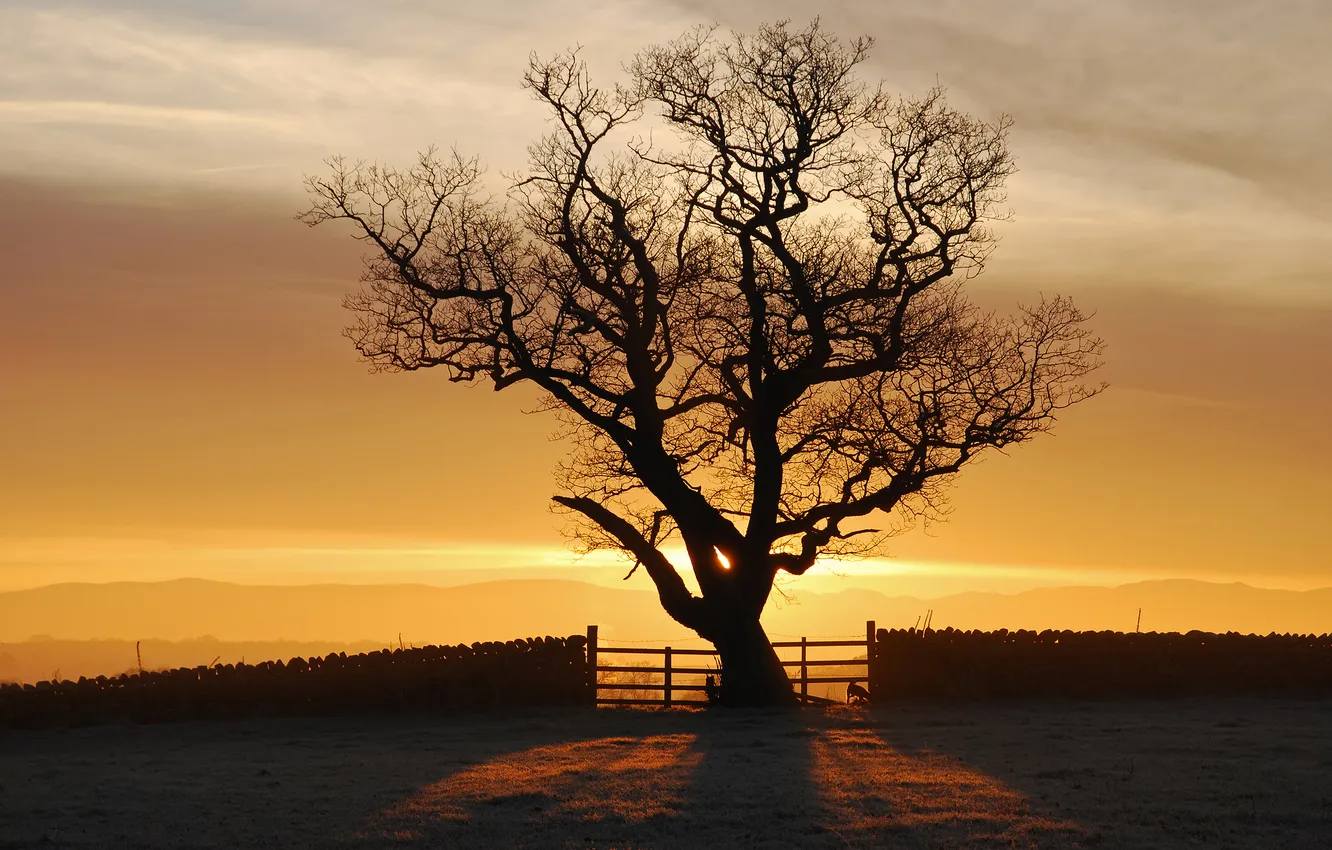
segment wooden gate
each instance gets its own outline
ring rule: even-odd
[[[687,648],[610,646],[600,643],[596,625],[587,626],[587,671],[590,700],[597,705],[655,705],[664,707],[707,704],[707,676],[720,681],[720,664],[716,650]],[[824,703],[837,701],[809,694],[810,685],[864,682],[869,686],[875,647],[875,622],[867,621],[864,639],[802,639],[772,642],[780,657],[799,651],[799,658],[782,658],[781,664],[787,668],[797,695],[802,701]],[[827,648],[864,648],[865,656],[854,658],[813,658],[810,651]],[[603,663],[605,656],[630,657],[647,657],[661,664]],[[651,681],[625,681],[625,676],[648,677]],[[850,672],[834,668],[854,668]]]

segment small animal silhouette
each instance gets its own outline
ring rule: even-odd
[[[870,694],[868,690],[857,682],[853,681],[848,684],[847,691],[847,703],[855,705],[868,705],[870,702]]]
[[[708,702],[713,703],[719,702],[721,697],[721,690],[713,675],[707,675],[705,683],[705,692]]]

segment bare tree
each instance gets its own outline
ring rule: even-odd
[[[1102,345],[1069,299],[1050,298],[1007,318],[980,311],[963,296],[963,284],[981,271],[995,241],[989,222],[1004,215],[1002,186],[1014,167],[1006,142],[1009,120],[981,121],[950,108],[938,90],[918,99],[891,97],[855,76],[872,42],[841,42],[814,23],[799,30],[784,22],[725,38],[705,28],[640,53],[627,68],[630,83],[610,89],[595,87],[577,51],[529,63],[523,83],[551,112],[553,131],[530,146],[530,167],[503,204],[482,197],[477,162],[428,151],[406,171],[331,159],[331,173],[307,181],[314,202],[304,221],[350,220],[371,247],[362,290],[346,300],[358,318],[347,334],[372,365],[392,371],[444,367],[457,382],[490,381],[497,390],[524,381],[538,386],[577,447],[560,471],[559,503],[575,517],[574,534],[585,547],[621,549],[651,576],[667,614],[715,644],[722,659],[724,699],[745,705],[791,700],[790,684],[759,622],[779,571],[801,575],[822,555],[862,555],[878,551],[891,532],[939,510],[942,486],[979,452],[1024,441],[1052,427],[1057,412],[1100,391],[1084,381],[1097,366]],[[662,548],[681,540],[701,595],[694,595]],[[643,124],[673,129],[666,145],[655,143]]]

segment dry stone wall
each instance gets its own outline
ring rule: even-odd
[[[1064,697],[1078,699],[1241,695],[1332,696],[1332,636],[1279,634],[1145,633],[1046,631],[963,631],[950,628],[939,630],[878,630],[874,674],[875,698],[997,698]]]
[[[353,655],[341,654],[248,664],[206,666],[70,681],[0,686],[0,728],[27,728],[129,721],[145,723],[258,716],[376,712],[477,710],[503,706],[543,706],[572,704],[588,701],[584,635],[565,638],[545,637],[511,641],[389,650]]]

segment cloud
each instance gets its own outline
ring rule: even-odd
[[[879,40],[870,63],[912,89],[938,80],[977,109],[1014,113],[1019,122],[1019,138],[1063,148],[1078,147],[1106,165],[1121,168],[1147,156],[1253,182],[1291,202],[1328,215],[1327,187],[1332,186],[1332,163],[1319,154],[1332,130],[1332,58],[1322,38],[1332,20],[1326,3],[1296,0],[1270,5],[1237,0],[1181,0],[1166,4],[1144,0],[1026,0],[998,5],[982,0],[939,0],[878,3],[832,0],[818,9],[824,23],[843,34],[870,34]],[[698,14],[746,29],[761,19],[809,17],[808,5],[790,0],[719,2],[715,0],[681,0]]]
[[[0,172],[164,182],[212,182],[288,192],[330,152],[400,161],[431,142],[483,153],[496,172],[522,167],[527,141],[544,130],[544,115],[517,86],[528,53],[549,53],[579,42],[601,78],[614,75],[633,50],[709,20],[744,28],[779,17],[807,20],[808,5],[794,0],[679,0],[665,3],[561,0],[479,4],[281,0],[214,3],[197,0],[15,0],[0,10],[0,89],[7,93],[0,133]],[[1332,218],[1332,162],[1322,152],[1332,132],[1332,57],[1319,41],[1332,15],[1321,2],[1291,0],[1270,8],[1236,0],[1181,0],[1177,3],[1026,0],[996,6],[983,0],[909,0],[889,4],[832,0],[818,7],[825,24],[844,35],[866,33],[879,38],[868,72],[910,92],[942,81],[960,104],[981,114],[1012,113],[1018,121],[1013,142],[1023,170],[1013,182],[1013,206],[1035,228],[1094,220],[1108,246],[1134,230],[1171,228],[1170,245],[1209,245],[1325,233]]]
[[[173,182],[226,173],[265,164],[270,169],[243,178],[257,188],[298,190],[301,176],[331,152],[399,160],[434,142],[488,153],[497,168],[520,167],[527,139],[541,132],[543,116],[517,84],[529,50],[552,52],[584,40],[592,57],[618,56],[620,37],[640,43],[678,32],[684,23],[641,3],[523,3],[441,11],[414,4],[288,3],[20,2],[0,10],[0,89],[8,95],[0,105],[0,170],[10,173]]]
[[[263,132],[289,134],[296,131],[296,124],[278,115],[260,115],[214,109],[148,106],[109,102],[60,100],[46,101],[30,100],[26,101],[0,100],[0,119],[7,122],[37,124],[100,124],[163,129],[185,125],[239,125]]]
[[[1118,279],[1122,286],[1212,290],[1251,300],[1332,303],[1332,163],[1324,152],[1332,131],[1332,56],[1322,36],[1332,24],[1332,6],[1312,0],[1259,4],[1242,0],[1114,0],[1017,0],[1000,5],[984,0],[901,0],[891,3],[831,0],[817,7],[824,26],[844,36],[867,34],[877,38],[865,75],[886,77],[889,87],[913,93],[942,82],[954,102],[980,115],[1011,114],[1016,121],[1011,142],[1021,170],[1011,182],[1009,198],[1016,215],[993,267],[1014,278],[1035,278],[1046,289],[1064,290],[1081,278]],[[743,30],[776,18],[809,19],[809,5],[795,0],[679,0],[698,17]]]

